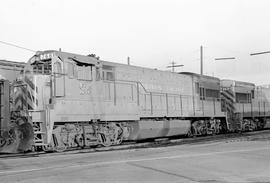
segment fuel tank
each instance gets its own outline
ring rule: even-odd
[[[184,135],[188,134],[189,130],[190,130],[191,124],[190,120],[163,120],[159,121],[145,120],[141,120],[139,121],[133,122],[129,124],[130,126],[130,134],[128,138],[128,140],[137,140],[153,138],[164,137],[175,136],[180,135]]]

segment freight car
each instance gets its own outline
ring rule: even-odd
[[[10,117],[10,106],[9,102],[10,90],[10,83],[14,81],[23,70],[26,63],[18,62],[4,60],[0,60],[0,92],[1,98],[0,102],[1,106],[0,114],[0,132],[3,131],[3,127],[1,125],[5,125],[4,126],[9,123]],[[1,136],[1,132],[0,134]]]
[[[231,130],[237,116],[236,103],[231,101],[236,99],[232,88],[226,90],[225,82],[221,82],[219,78],[190,73],[174,73],[152,69],[104,61],[98,59],[94,57],[80,55],[58,51],[45,51],[36,53],[27,63],[21,76],[17,78],[12,90],[12,103],[11,112],[15,123],[20,127],[15,134],[11,132],[9,136],[14,136],[21,140],[23,145],[11,147],[13,143],[6,143],[1,149],[13,149],[13,152],[20,150],[27,150],[32,144],[35,150],[64,150],[68,148],[98,145],[108,146],[120,144],[126,140],[138,140],[183,135],[194,136],[198,135],[217,134]],[[230,99],[226,98],[226,94],[233,94]],[[29,125],[33,128],[33,139]]]
[[[0,148],[4,146],[5,145],[9,145],[13,144],[14,147],[14,145],[18,148],[21,146],[19,142],[21,141],[17,138],[22,135],[26,136],[25,137],[31,134],[32,129],[30,124],[26,124],[21,126],[19,125],[15,125],[16,120],[12,114],[11,110],[12,106],[11,100],[12,96],[12,84],[16,79],[22,72],[24,68],[25,64],[25,63],[21,62],[17,62],[4,60],[0,60]],[[25,125],[29,127],[29,130],[26,130],[20,127],[26,126]],[[25,131],[25,134],[20,133]],[[8,148],[4,150],[6,150],[10,148],[9,146]]]
[[[17,77],[23,70],[25,65],[25,63],[21,62],[17,62],[4,60],[0,60],[0,75],[4,78],[10,81],[14,81]]]
[[[10,86],[9,81],[3,78],[1,78],[0,81],[0,133],[1,131],[0,136],[2,136],[2,131],[6,130],[8,129],[8,125],[10,122],[10,100],[9,102],[10,94],[10,90],[9,92]],[[0,147],[2,143],[3,145],[3,142],[0,142]]]

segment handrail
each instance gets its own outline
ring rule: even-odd
[[[27,110],[30,112],[45,112],[45,109],[41,109],[43,110]]]

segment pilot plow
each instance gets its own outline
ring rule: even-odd
[[[10,126],[9,129],[2,131],[2,135],[0,137],[0,153],[17,153],[29,151],[32,149],[34,136],[32,124],[25,122],[21,124],[19,124],[15,123]]]

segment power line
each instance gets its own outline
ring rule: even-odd
[[[221,58],[215,58],[215,60],[228,60],[235,59],[235,57],[225,57]]]
[[[31,52],[35,52],[34,53],[37,51],[30,49],[20,46],[10,43],[6,42],[0,40],[0,43],[10,46],[11,46],[21,49],[26,50]]]
[[[263,51],[265,52],[252,53],[249,55],[252,56],[257,55],[270,53],[270,51]]]

